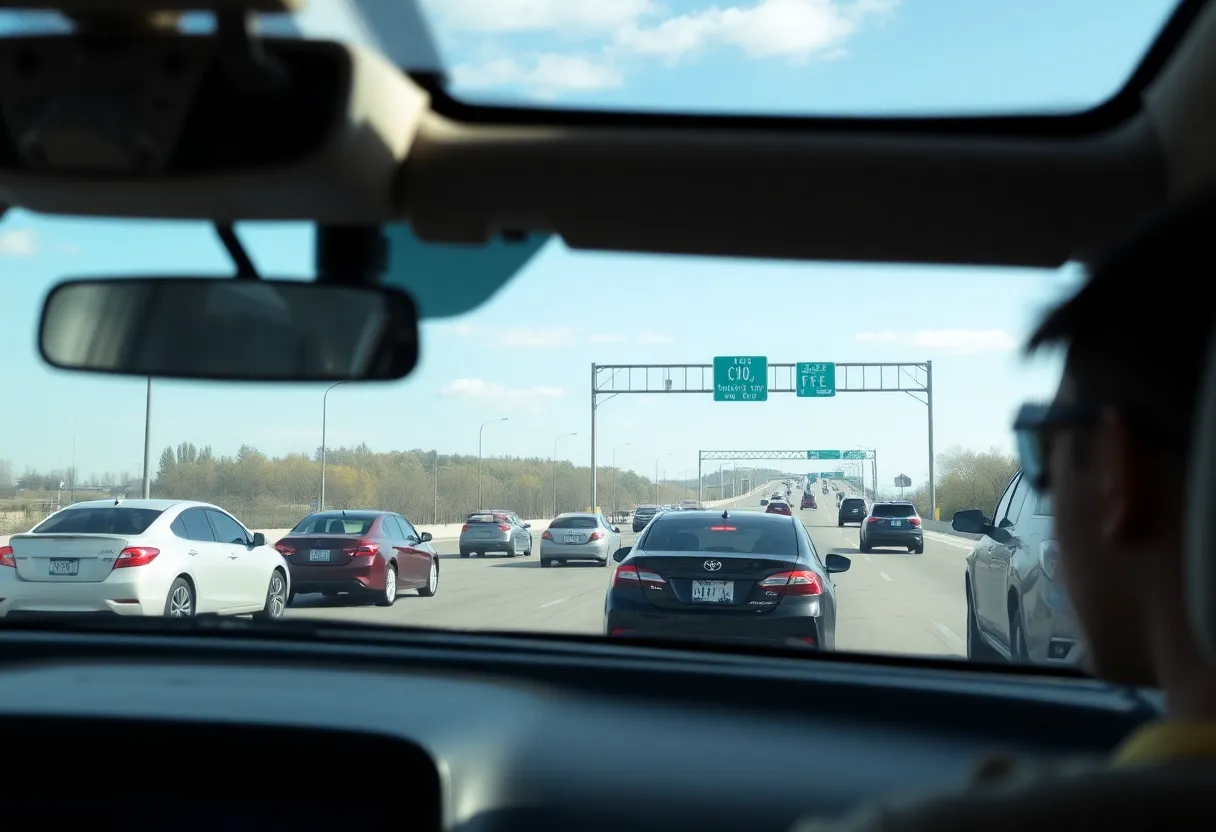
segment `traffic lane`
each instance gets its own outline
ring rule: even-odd
[[[835,506],[797,512],[821,555],[836,553],[851,558],[850,571],[834,576],[838,601],[837,650],[926,655],[965,656],[965,598],[963,590],[965,559],[971,545],[969,541],[952,542],[926,534],[924,553],[919,555],[896,549],[880,549],[864,554],[858,550],[859,529],[855,526],[838,527]]]
[[[441,564],[439,592],[432,598],[422,598],[413,590],[402,593],[392,608],[381,608],[344,596],[329,599],[319,595],[299,596],[284,617],[347,621],[395,626],[414,626],[469,630],[500,630],[592,634],[602,634],[604,598],[614,564],[604,567],[594,563],[569,563],[563,566],[539,567],[539,540],[531,557],[494,556],[459,558],[458,541],[437,541]],[[638,536],[622,526],[622,546],[631,546]]]

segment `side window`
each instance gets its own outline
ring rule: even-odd
[[[173,522],[171,525],[171,531],[178,537],[184,539],[189,539],[189,538],[182,515],[179,515]]]
[[[189,540],[200,542],[216,542],[217,539],[203,509],[199,508],[192,508],[183,512],[172,526],[176,534],[177,523],[181,523],[185,532],[184,537]]]
[[[801,522],[797,523],[798,534],[800,538],[802,547],[806,549],[817,564],[826,569],[809,533]]]
[[[1007,512],[1006,519],[1010,525],[1016,525],[1022,515],[1024,508],[1028,502],[1027,498],[1031,489],[1028,481],[1024,477],[1020,478],[1013,495]]]
[[[225,513],[214,509],[206,509],[206,514],[215,532],[216,539],[221,542],[245,545],[249,545],[250,541],[243,527],[234,519]]]
[[[405,534],[405,539],[415,541],[415,542],[420,541],[421,536],[408,520],[399,516],[395,518]]]
[[[1035,494],[1035,500],[1034,515],[1039,516],[1053,517],[1053,505],[1049,494]]]
[[[1017,486],[1020,482],[1023,474],[1019,471],[1014,477],[999,501],[993,514],[992,519],[993,524],[999,525],[1002,519],[1006,517],[1012,498]]]

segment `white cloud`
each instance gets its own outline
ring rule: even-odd
[[[555,30],[564,32],[607,33],[615,31],[654,11],[655,7],[650,0],[424,0],[425,9],[445,28],[456,31],[505,33],[544,30]]]
[[[525,388],[512,388],[500,383],[473,378],[458,378],[441,388],[441,394],[447,396],[459,396],[473,398],[503,400],[532,400],[540,398],[555,398],[563,396],[565,391],[560,388],[538,385]]]
[[[924,330],[912,333],[901,333],[889,330],[864,332],[854,335],[853,342],[858,343],[901,345],[905,347],[949,352],[961,355],[970,355],[988,352],[1002,352],[1015,349],[1017,345],[1016,339],[1007,331],[996,329],[982,330],[945,329],[941,330]]]
[[[517,329],[503,331],[496,339],[501,346],[519,348],[542,349],[548,349],[557,347],[567,343],[571,338],[571,333],[565,329]]]
[[[565,55],[548,53],[538,55],[525,62],[512,58],[503,58],[479,64],[458,64],[451,69],[452,80],[458,86],[468,89],[480,89],[504,87],[520,87],[540,96],[552,96],[563,92],[595,90],[618,87],[624,82],[623,73],[609,62],[584,55]]]
[[[27,257],[36,254],[38,247],[36,233],[31,229],[25,228],[0,232],[0,256]]]

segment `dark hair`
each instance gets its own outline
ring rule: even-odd
[[[1028,354],[1053,345],[1067,348],[1066,372],[1085,403],[1114,407],[1159,432],[1178,450],[1185,452],[1189,447],[1197,394],[1216,317],[1210,297],[1195,288],[1216,271],[1216,190],[1176,208],[1163,211],[1099,258],[1084,286],[1044,319],[1027,343]]]

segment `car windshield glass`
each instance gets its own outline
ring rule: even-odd
[[[375,520],[375,515],[369,514],[335,513],[322,513],[308,516],[291,530],[291,534],[366,534]]]
[[[598,527],[599,523],[596,518],[590,517],[566,517],[562,518],[558,518],[550,524],[550,528],[563,529],[593,529]]]
[[[916,512],[915,507],[911,505],[901,504],[880,504],[873,506],[872,516],[878,517],[901,518],[915,516]]]
[[[493,524],[506,522],[506,518],[500,515],[484,514],[472,514],[467,518],[466,522],[470,524]]]
[[[767,518],[770,522],[764,522],[764,516],[739,512],[730,517],[708,520],[700,518],[688,518],[677,515],[658,519],[647,533],[641,547],[648,552],[680,551],[775,555],[794,557],[798,552],[797,534],[789,518]]]
[[[34,528],[32,532],[42,534],[101,534],[134,535],[142,534],[163,512],[154,509],[114,506],[105,507],[69,508],[51,516]]]

